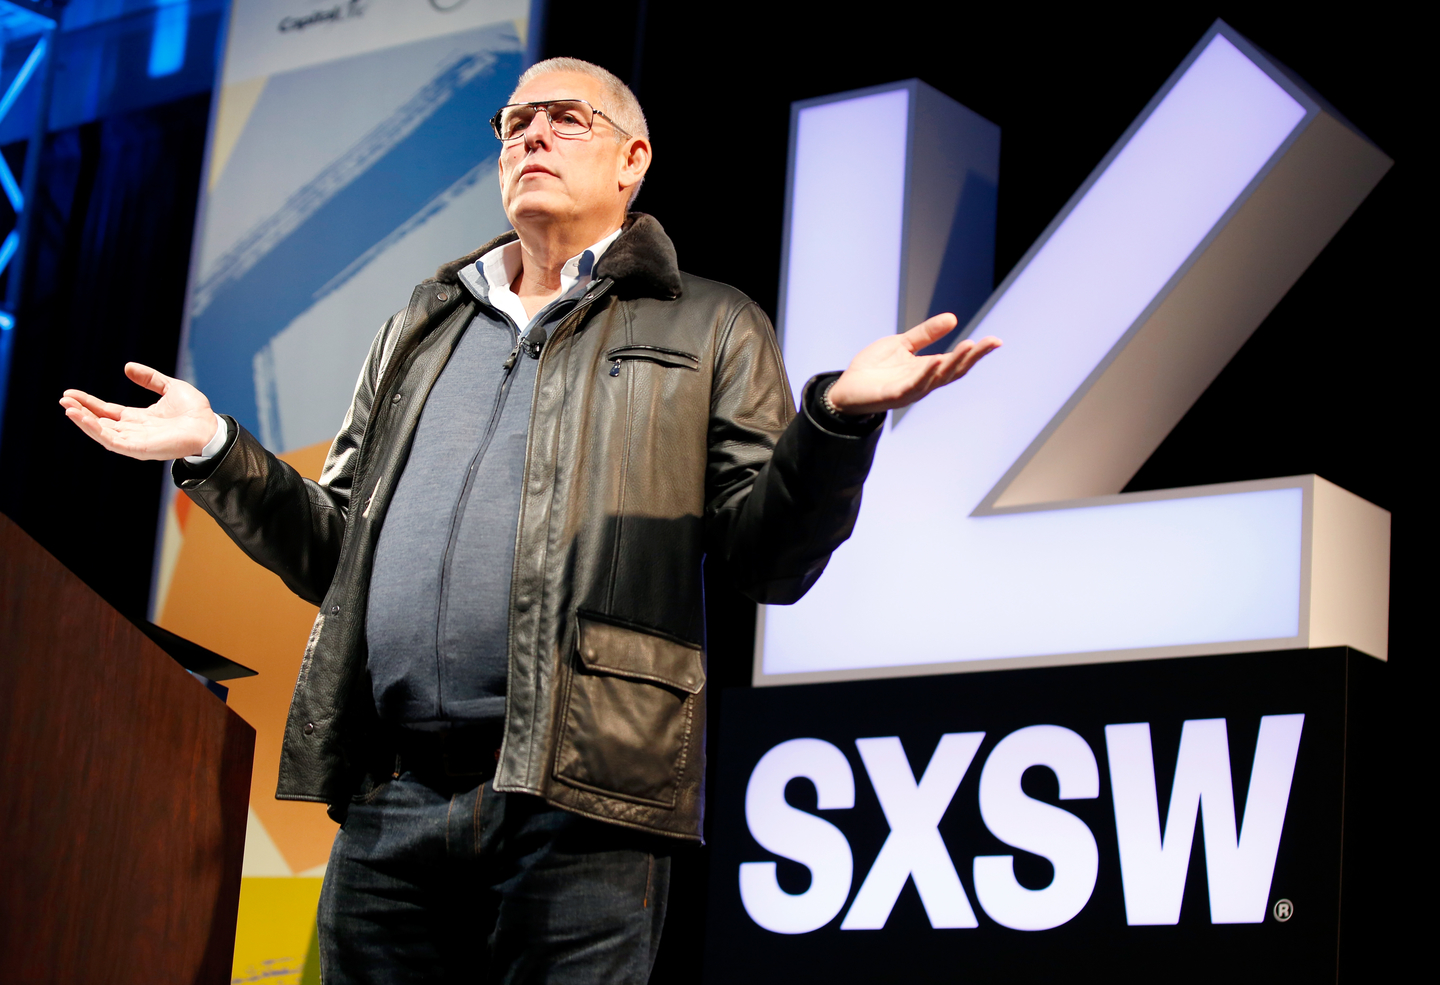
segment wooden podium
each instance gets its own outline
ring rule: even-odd
[[[218,983],[230,981],[255,731],[136,627],[7,518],[0,514],[0,839],[0,979],[5,982]]]

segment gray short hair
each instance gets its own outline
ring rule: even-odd
[[[584,75],[599,82],[604,93],[606,105],[596,108],[603,111],[627,134],[649,140],[648,127],[641,106],[631,90],[615,75],[601,66],[573,57],[554,57],[537,63],[526,70],[518,80],[515,92],[537,77],[555,73],[568,73]]]
[[[648,125],[638,100],[626,84],[611,72],[598,65],[574,57],[556,57],[541,61],[530,67],[521,75],[511,96],[534,78],[553,73],[570,73],[583,75],[600,82],[606,105],[595,108],[607,114],[612,121],[632,137],[639,137],[649,141]],[[627,208],[633,205],[644,179],[632,188]]]

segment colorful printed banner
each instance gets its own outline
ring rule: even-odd
[[[339,427],[370,342],[384,319],[407,303],[413,286],[438,266],[507,229],[494,176],[499,148],[486,121],[514,88],[524,60],[528,0],[336,0],[247,0],[232,6],[208,149],[208,173],[198,217],[180,373],[305,476],[317,478],[330,441]],[[313,974],[313,908],[335,828],[321,806],[274,800],[283,721],[315,610],[242,555],[212,521],[181,495],[167,505],[157,556],[152,618],[159,624],[258,670],[259,677],[233,682],[229,703],[258,730],[234,980],[298,981]]]

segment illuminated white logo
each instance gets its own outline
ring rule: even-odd
[[[1058,777],[1060,800],[1099,797],[1099,776],[1095,758],[1088,744],[1075,731],[1051,725],[1038,725],[1016,731],[1001,741],[988,757],[980,779],[979,809],[987,827],[1002,842],[1048,859],[1055,870],[1051,884],[1043,889],[1029,890],[1014,879],[1013,856],[979,856],[974,859],[975,889],[982,906],[995,922],[1017,930],[1046,930],[1068,922],[1085,907],[1095,886],[1100,858],[1094,835],[1079,818],[1052,805],[1032,799],[1021,790],[1021,775],[1032,766],[1046,766]]]
[[[811,885],[804,893],[788,894],[778,885],[775,862],[744,863],[740,868],[740,891],[746,910],[761,927],[779,933],[805,933],[822,927],[837,915],[846,902],[852,883],[853,861],[848,840],[833,824],[787,805],[783,794],[788,781],[803,776],[815,785],[819,810],[854,807],[854,777],[847,759],[837,747],[821,740],[804,738],[786,741],[768,751],[752,771],[746,794],[746,821],[753,838],[771,853],[800,862],[811,871]]]
[[[1290,791],[1304,716],[1295,714],[1262,718],[1243,817],[1238,836],[1225,720],[1219,719],[1189,721],[1184,724],[1163,837],[1160,827],[1149,724],[1107,725],[1106,738],[1128,924],[1134,925],[1177,924],[1198,813],[1202,815],[1212,923],[1262,923]]]
[[[1314,476],[1120,495],[1117,494],[1389,167],[1388,158],[1228,28],[1215,26],[971,322],[967,332],[1004,338],[1006,346],[958,385],[937,392],[893,421],[879,446],[856,531],[810,594],[795,606],[765,608],[756,683],[784,683],[1015,666],[1347,644],[1384,657],[1388,609],[1388,514]],[[903,87],[797,109],[782,319],[786,359],[794,380],[838,366],[904,308],[918,250],[906,233],[916,208],[904,191],[925,185],[906,156],[909,90]],[[836,257],[867,271],[861,287],[834,280]]]
[[[1197,818],[1204,816],[1205,861],[1212,924],[1264,922],[1304,720],[1302,713],[1262,717],[1241,825],[1237,826],[1225,719],[1184,722],[1165,827],[1161,833],[1149,723],[1108,725],[1105,730],[1122,881],[1128,924],[1178,924]],[[1016,881],[1011,854],[973,857],[974,892],[982,909],[994,922],[1016,930],[1042,931],[1065,924],[1081,912],[1091,898],[1102,862],[1093,832],[1074,814],[1024,794],[1019,781],[1026,770],[1040,765],[1055,773],[1061,800],[1092,799],[1101,793],[1095,752],[1077,732],[1055,725],[1034,725],[1008,734],[992,749],[981,771],[977,809],[988,830],[1006,845],[1047,858],[1055,871],[1049,886],[1031,890]],[[855,864],[848,840],[837,825],[787,804],[784,790],[790,781],[802,777],[815,785],[818,810],[854,809],[856,780],[848,760],[837,746],[815,738],[798,738],[776,745],[757,762],[746,789],[745,811],[750,834],[763,849],[806,866],[810,873],[809,889],[791,895],[778,884],[775,861],[741,863],[738,871],[742,906],[756,924],[777,934],[804,934],[827,926],[844,908],[852,886]],[[864,738],[855,743],[891,831],[840,924],[841,931],[883,929],[907,879],[914,881],[932,928],[977,928],[978,922],[938,827],[985,737],[979,732],[945,734],[917,784],[898,737]]]
[[[932,928],[973,928],[979,925],[937,828],[984,737],[984,733],[957,733],[944,735],[917,785],[898,737],[859,739],[856,744],[891,831],[841,926],[845,930],[882,929],[907,879],[913,878]]]

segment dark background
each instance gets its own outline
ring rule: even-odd
[[[1424,26],[1373,3],[1330,14],[1181,3],[1101,13],[1010,4],[858,8],[796,3],[684,5],[622,0],[603,5],[553,0],[537,27],[540,55],[572,54],[601,63],[630,83],[646,108],[657,157],[637,206],[663,222],[687,271],[734,283],[775,314],[790,101],[912,77],[921,78],[1003,128],[996,275],[1005,275],[1217,16],[1301,75],[1398,163],[1130,484],[1130,491],[1316,472],[1392,512],[1391,718],[1402,731],[1431,688],[1421,632],[1425,561],[1433,544],[1433,523],[1420,504],[1418,468],[1405,450],[1418,436],[1432,317],[1418,305],[1417,227],[1431,226],[1418,136],[1430,128],[1413,94]],[[147,606],[162,467],[108,456],[65,421],[55,402],[66,385],[133,403],[145,396],[119,374],[127,358],[173,371],[208,105],[203,94],[52,133],[46,141],[0,449],[0,507],[121,609],[135,615]],[[656,981],[693,981],[704,937],[706,849],[682,853]],[[723,706],[723,688],[749,683],[752,607],[713,584],[708,593],[712,696]],[[1398,876],[1391,901],[1393,939],[1375,947],[1403,946],[1408,896]]]

